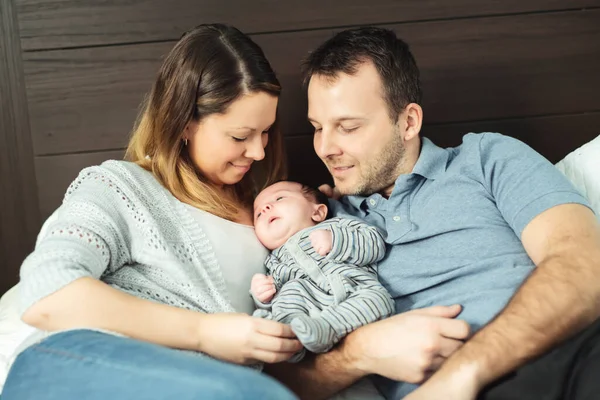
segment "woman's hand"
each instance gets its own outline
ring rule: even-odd
[[[256,299],[262,303],[267,303],[275,296],[276,290],[273,277],[262,274],[256,274],[252,277],[251,284],[251,293]]]
[[[282,324],[274,321],[257,318],[241,313],[217,313],[204,315],[199,326],[199,350],[219,359],[239,364],[249,364],[257,362],[277,363],[288,359],[304,346],[296,339],[289,325]]]

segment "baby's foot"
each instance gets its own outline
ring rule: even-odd
[[[321,318],[312,318],[308,316],[300,316],[293,319],[290,324],[297,337],[308,350],[315,353],[322,353],[327,351],[336,344],[339,340],[334,330],[328,322]]]

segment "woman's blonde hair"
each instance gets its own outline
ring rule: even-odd
[[[248,93],[264,92],[279,97],[281,87],[261,48],[247,36],[235,28],[224,24],[205,24],[185,33],[164,60],[151,91],[145,101],[133,131],[125,156],[127,160],[134,162],[150,172],[179,200],[223,218],[233,220],[239,213],[239,207],[250,207],[254,197],[259,190],[272,183],[285,178],[286,170],[282,137],[277,120],[268,133],[269,137],[264,159],[254,165],[241,181],[229,188],[226,196],[198,171],[187,152],[183,139],[186,126],[192,121],[199,122],[208,115],[225,112],[235,100]]]

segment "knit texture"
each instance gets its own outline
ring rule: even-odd
[[[158,182],[151,173],[132,163],[123,161],[106,161],[102,165],[84,169],[68,189],[62,204],[55,213],[56,218],[49,219],[43,237],[39,237],[34,251],[26,259],[21,267],[20,302],[22,312],[38,301],[81,277],[93,277],[132,295],[156,302],[207,313],[235,311],[229,300],[225,284],[216,256],[206,235],[186,207]]]

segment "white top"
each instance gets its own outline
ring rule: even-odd
[[[269,253],[257,238],[253,227],[233,222],[219,217],[189,205],[185,204],[189,212],[203,229],[212,247],[222,272],[231,304],[237,312],[252,314],[255,308],[254,302],[249,294],[251,278],[256,273],[266,273],[264,262]]]

